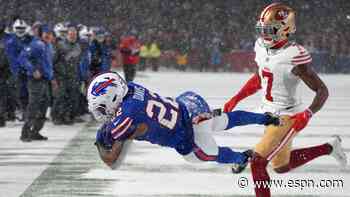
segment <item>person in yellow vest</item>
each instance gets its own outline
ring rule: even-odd
[[[150,46],[149,50],[150,62],[149,62],[152,67],[153,72],[154,71],[158,71],[159,67],[159,59],[161,55],[161,51],[159,47],[156,42],[153,42]]]
[[[149,45],[146,44],[141,46],[140,53],[141,58],[143,58],[146,67],[147,67],[151,66],[153,71],[158,71],[159,67],[159,58],[161,54],[161,52],[158,46],[155,42],[153,42]]]
[[[177,64],[179,70],[184,71],[186,70],[186,66],[188,63],[188,57],[187,53],[185,54],[178,53],[176,56],[176,60]]]
[[[140,65],[140,70],[144,71],[148,65],[147,66],[147,61],[146,61],[149,57],[149,52],[148,48],[146,44],[143,44],[140,49],[140,58],[141,56]]]

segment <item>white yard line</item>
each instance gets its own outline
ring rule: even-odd
[[[49,122],[47,122],[41,133],[50,139],[47,141],[40,141],[42,142],[35,141],[28,143],[24,143],[19,140],[19,138],[21,131],[21,124],[16,123],[16,124],[10,122],[7,128],[0,128],[0,196],[6,195],[6,197],[18,197],[48,166],[52,161],[62,150],[71,139],[83,128],[83,124],[78,124],[74,126],[56,126]]]

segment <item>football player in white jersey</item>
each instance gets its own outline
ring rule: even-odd
[[[228,101],[223,108],[225,112],[232,111],[235,106],[243,99],[255,93],[261,89],[263,93],[262,104],[259,110],[263,112],[270,112],[280,114],[284,123],[282,126],[268,126],[260,142],[255,146],[253,155],[251,159],[251,168],[254,181],[270,181],[266,168],[270,160],[274,170],[278,173],[285,173],[310,161],[318,157],[325,155],[333,155],[342,166],[347,164],[346,156],[341,147],[341,141],[338,135],[334,141],[320,145],[301,149],[292,150],[292,142],[295,135],[305,127],[312,116],[322,108],[328,97],[328,90],[326,86],[309,64],[312,60],[311,56],[305,48],[290,40],[290,35],[295,33],[295,11],[290,7],[280,3],[273,3],[265,8],[262,12],[258,20],[256,27],[258,38],[255,44],[255,49],[256,55],[255,60],[258,66],[258,72],[253,75],[239,92]],[[305,109],[301,109],[301,103],[297,93],[297,86],[301,80],[312,90],[316,93],[311,105]],[[256,196],[263,197],[270,197],[270,189],[261,187],[263,188],[255,188]]]

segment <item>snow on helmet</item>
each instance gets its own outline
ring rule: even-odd
[[[29,25],[27,25],[27,24],[24,20],[18,19],[14,22],[13,26],[13,30],[16,35],[16,36],[21,37],[22,37],[28,33],[29,33],[30,29]]]
[[[79,35],[80,39],[85,40],[90,40],[90,38],[93,34],[92,30],[90,30],[92,29],[84,25],[80,25],[82,26],[79,26]]]
[[[123,99],[128,91],[128,87],[126,81],[118,74],[114,72],[107,72],[96,76],[91,82],[88,88],[87,96],[88,104],[89,111],[93,114],[96,120],[101,121],[107,121],[112,118],[115,114]]]
[[[64,38],[66,34],[68,29],[67,28],[64,24],[65,23],[57,23],[54,27],[54,32],[56,36],[60,38]]]

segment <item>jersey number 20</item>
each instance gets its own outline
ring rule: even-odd
[[[155,117],[154,109],[157,108],[159,109],[159,113],[157,117],[156,117],[158,121],[161,125],[170,129],[172,129],[175,127],[177,120],[178,114],[177,110],[172,109],[172,107],[176,109],[178,109],[178,104],[172,100],[167,98],[162,98],[156,94],[152,93],[150,93],[156,100],[149,100],[146,109],[147,115],[151,118]],[[170,113],[170,119],[168,119],[164,116],[168,113]],[[166,106],[164,105],[169,104],[173,107]],[[157,101],[159,98],[162,102]]]

